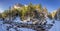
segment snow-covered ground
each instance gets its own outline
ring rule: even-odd
[[[50,31],[60,31],[60,21],[55,21],[55,23],[51,29],[48,30]],[[3,24],[3,21],[0,21],[0,31],[8,31],[6,29],[8,28],[6,27],[10,25],[8,24]],[[25,28],[18,28],[19,31],[36,31],[31,29]],[[15,21],[15,22],[19,22],[20,21],[18,17],[17,17]],[[11,29],[8,30],[12,31],[17,31],[15,29],[11,28]],[[51,20],[47,19],[48,23],[51,23]]]
[[[52,28],[48,30],[51,31],[60,31],[60,21],[55,21],[54,25],[52,22],[54,20],[46,19],[48,20],[48,24],[53,24]]]
[[[0,31],[8,31],[6,29],[8,28],[6,27],[10,25],[8,24],[3,24],[3,21],[0,21]],[[18,28],[19,31],[36,31],[31,29],[25,28]],[[8,30],[12,31],[17,31],[15,29],[11,28],[11,29]]]
[[[60,21],[55,21],[55,22],[54,26],[48,31],[60,31]]]
[[[8,25],[9,26],[11,25],[7,24],[3,24],[3,21],[0,21],[0,31],[8,31],[6,30]],[[34,31],[36,30],[25,28],[18,28],[19,31]],[[14,22],[18,22],[18,23],[22,22],[23,24],[22,20],[21,22],[18,16],[14,21]],[[12,28],[10,29],[8,30],[10,31],[16,31],[16,30]],[[30,21],[29,24],[31,23]]]

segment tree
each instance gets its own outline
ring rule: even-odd
[[[2,18],[2,13],[0,13],[0,18]]]
[[[48,18],[53,19],[52,16],[52,14],[50,12],[48,15]]]
[[[36,5],[34,6],[37,11],[38,9],[38,12],[41,12],[42,10],[42,8],[41,4]]]

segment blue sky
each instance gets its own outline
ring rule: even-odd
[[[49,12],[50,12],[59,8],[60,6],[60,0],[0,0],[0,11],[4,10],[8,8],[10,7],[8,6],[11,6],[15,4],[15,3],[28,4],[30,3],[28,2],[32,2],[34,4],[42,4],[43,8],[45,5]]]

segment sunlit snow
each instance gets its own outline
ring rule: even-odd
[[[48,30],[50,31],[60,31],[60,21],[55,21],[55,23],[51,29]],[[3,24],[3,21],[0,21],[0,31],[8,31],[6,29],[8,28],[6,27],[10,25],[8,24]],[[36,31],[31,29],[25,28],[18,28],[19,31]],[[16,20],[13,21],[18,22],[21,23],[18,21],[20,21],[19,17],[17,17]],[[51,23],[52,20],[48,19],[47,18],[48,23],[46,24]],[[11,28],[11,29],[8,30],[12,31],[17,31],[15,29]],[[31,23],[30,21],[29,23]]]

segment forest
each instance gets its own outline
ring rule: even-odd
[[[59,8],[55,11],[51,13],[49,12],[48,11],[46,7],[42,7],[42,5],[40,4],[34,4],[30,3],[27,5],[23,5],[19,3],[17,3],[11,7],[8,7],[10,8],[3,11],[5,12],[0,13],[0,20],[3,20],[5,25],[5,23],[12,25],[12,26],[8,26],[7,30],[9,31],[10,28],[13,28],[14,26],[14,29],[16,29],[16,31],[18,31],[17,28],[18,27],[21,28],[21,27],[34,29],[34,30],[39,31],[47,31],[47,29],[50,29],[52,27],[55,22],[55,20],[59,20],[60,18],[60,14],[59,16],[60,12],[60,8]],[[13,21],[17,18],[15,17],[19,17],[20,21],[22,21],[22,23],[15,22]],[[52,20],[52,22],[53,24],[47,24],[47,20],[46,22],[47,18],[51,20]],[[27,22],[31,22],[32,20],[32,24],[25,23]],[[16,26],[15,28],[14,25],[15,26]],[[47,28],[47,26],[48,26],[48,27]]]

